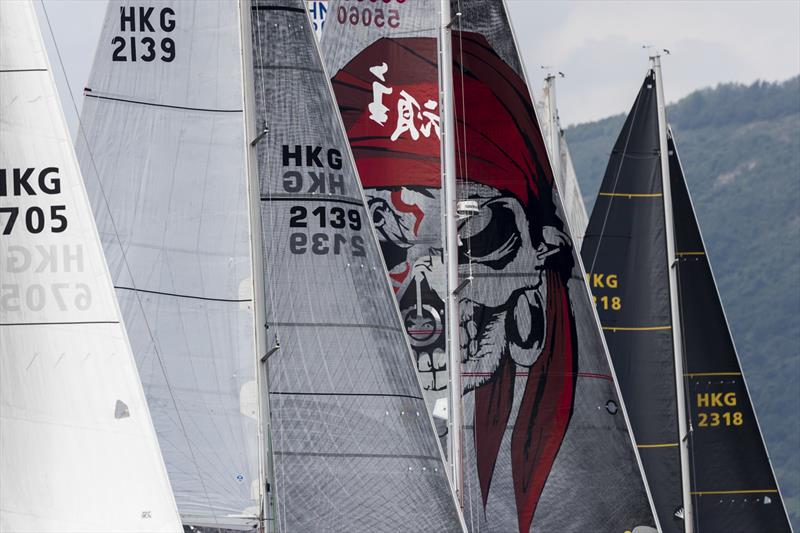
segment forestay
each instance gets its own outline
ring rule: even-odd
[[[180,532],[181,528],[151,419],[116,300],[37,24],[32,3],[25,1],[4,1],[0,3],[0,528],[10,532]]]
[[[260,513],[262,488],[259,479],[256,364],[254,305],[248,190],[246,177],[239,4],[236,0],[171,2],[165,1],[110,2],[85,97],[82,134],[78,140],[78,149],[106,253],[184,524],[251,529]]]
[[[280,348],[269,356],[270,396],[278,531],[462,531],[461,523],[391,290],[329,84],[302,0],[290,1],[255,1],[252,6],[253,56],[256,131],[265,132],[256,145],[261,201],[261,216],[269,346]]]

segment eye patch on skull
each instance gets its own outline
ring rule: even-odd
[[[461,241],[459,248],[459,263],[473,262],[482,264],[496,270],[503,270],[509,263],[513,261],[523,243],[520,229],[517,225],[515,213],[505,200],[492,200],[485,202],[480,209],[480,213],[463,222],[459,230]]]

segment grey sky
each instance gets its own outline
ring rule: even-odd
[[[640,47],[648,43],[673,52],[662,60],[667,101],[674,101],[698,88],[730,81],[781,80],[800,74],[800,1],[588,1],[507,0],[530,82],[538,95],[543,75],[540,65],[551,65],[567,75],[558,85],[559,112],[564,125],[594,120],[626,111],[631,104],[647,67],[647,52]],[[44,0],[72,89],[79,105],[92,63],[107,2],[103,0]],[[74,131],[75,119],[48,31],[45,26],[43,30],[62,95],[66,115]],[[37,9],[43,22],[41,6],[37,0]]]

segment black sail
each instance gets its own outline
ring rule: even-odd
[[[720,299],[674,143],[671,136],[668,140],[670,176],[676,245],[681,328],[683,333],[688,416],[691,421],[691,489],[697,533],[717,532],[738,533],[791,531],[787,517],[750,399]]]
[[[615,145],[590,219],[582,249],[582,256],[636,441],[662,531],[668,533],[683,531],[681,477],[671,311],[659,138],[658,115],[655,74],[651,70],[647,75]]]

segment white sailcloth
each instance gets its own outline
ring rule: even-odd
[[[246,176],[239,2],[235,0],[164,3],[160,1],[110,2],[86,93],[83,115],[84,138],[79,138],[78,155],[86,175],[99,229],[146,392],[183,523],[249,530],[257,524],[263,488],[259,480],[258,408],[253,286],[247,180]]]
[[[177,532],[181,530],[168,479],[124,327],[122,323],[85,191],[30,1],[0,1],[0,532]]]
[[[582,196],[579,184],[572,161],[567,143],[561,127],[557,112],[550,112],[550,99],[555,97],[552,93],[555,87],[554,83],[552,87],[545,84],[541,98],[537,103],[537,109],[544,139],[554,139],[551,133],[556,127],[558,146],[553,146],[548,142],[548,149],[551,153],[551,157],[558,157],[557,165],[553,166],[559,170],[555,174],[559,194],[561,195],[567,219],[578,250],[580,250],[588,222],[588,216]]]

